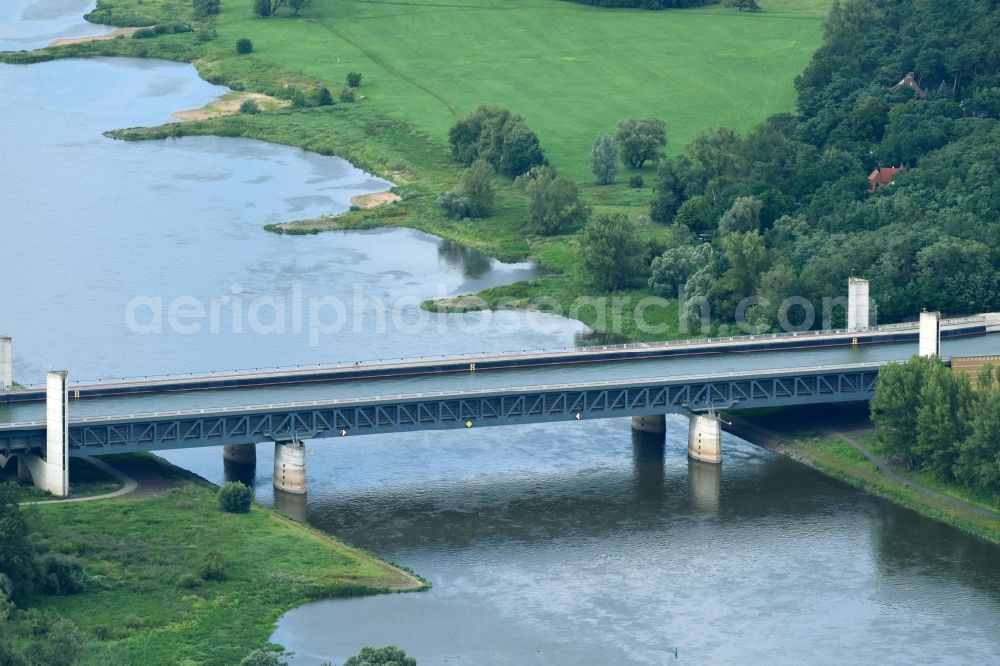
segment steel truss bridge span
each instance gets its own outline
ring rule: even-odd
[[[98,455],[132,451],[149,451],[344,436],[485,427],[605,418],[870,400],[883,362],[857,364],[680,376],[627,381],[608,381],[400,395],[144,413],[69,419],[69,456]],[[0,425],[0,451],[5,455],[45,447],[46,423],[35,421]]]

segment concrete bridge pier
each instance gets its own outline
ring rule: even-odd
[[[691,459],[701,462],[717,464],[722,463],[721,430],[721,424],[714,414],[705,415],[699,414],[690,414],[689,421],[688,454]]]
[[[941,349],[940,344],[941,316],[940,312],[927,312],[925,311],[920,313],[919,330],[919,341],[918,352],[921,357],[940,356]]]
[[[632,416],[632,427],[633,431],[653,434],[658,435],[665,435],[666,431],[666,424],[665,415],[640,416]]]
[[[12,377],[13,373],[12,362],[12,338],[0,335],[0,391],[11,391],[13,387],[13,381]]]
[[[305,451],[303,443],[296,439],[289,441],[275,441],[273,484],[275,489],[288,493],[299,494],[305,494],[307,490]]]
[[[29,476],[35,486],[59,497],[65,497],[69,493],[68,470],[68,416],[67,371],[54,371],[46,374],[46,449],[44,459],[35,454],[27,453],[19,454],[18,469],[19,478],[24,479]]]
[[[253,444],[245,445],[227,445],[223,447],[223,454],[224,462],[242,465],[252,466],[256,464],[256,446]]]

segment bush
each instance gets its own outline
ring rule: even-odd
[[[644,186],[644,179],[642,175],[636,174],[630,177],[629,181],[630,187],[637,190],[641,190]]]
[[[355,92],[353,88],[348,87],[340,91],[339,97],[340,101],[347,103],[354,102],[356,98]]]
[[[208,17],[206,16],[219,14],[221,7],[221,0],[192,0],[192,5],[195,15],[201,18]]]
[[[248,38],[243,37],[237,40],[235,45],[237,53],[242,54],[250,54],[253,50],[253,45],[252,41]]]
[[[230,513],[244,513],[248,512],[253,500],[253,491],[246,485],[238,481],[231,481],[224,484],[218,491],[218,500],[220,509]]]
[[[453,189],[439,196],[437,202],[447,216],[456,219],[462,219],[469,216],[470,202],[459,189]]]
[[[189,573],[185,573],[178,577],[176,584],[177,587],[183,589],[194,589],[200,586],[202,581],[199,577]]]
[[[328,106],[333,104],[334,102],[332,95],[329,89],[325,87],[320,87],[315,94],[315,101],[317,106]]]
[[[153,28],[141,28],[133,32],[132,37],[134,39],[144,39],[154,37],[158,35]]]
[[[351,88],[358,88],[361,84],[362,78],[362,74],[357,72],[351,72],[347,75],[346,80],[347,85]]]
[[[416,666],[417,662],[414,658],[406,656],[404,651],[394,646],[388,646],[377,648],[365,646],[358,655],[350,657],[343,666]]]
[[[212,41],[217,37],[217,30],[213,27],[206,27],[208,28],[203,28],[197,31],[195,37],[198,42],[205,43]]]
[[[215,549],[206,553],[202,562],[200,573],[201,578],[206,581],[221,581],[226,579],[225,563],[221,553]]]
[[[307,108],[310,104],[308,97],[301,90],[296,90],[292,92],[290,99],[292,108]]]
[[[81,562],[76,558],[56,553],[50,553],[40,558],[38,563],[39,569],[39,581],[43,592],[47,594],[60,595],[69,595],[81,593],[85,590],[87,577]]]
[[[247,114],[254,115],[260,113],[261,109],[255,100],[251,98],[252,99],[247,99],[242,102],[239,108],[239,112],[242,114]]]

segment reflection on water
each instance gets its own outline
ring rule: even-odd
[[[477,250],[459,244],[444,238],[438,245],[438,255],[448,266],[460,270],[465,279],[477,279],[490,270],[492,265],[492,259],[487,255]]]

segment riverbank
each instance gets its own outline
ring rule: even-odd
[[[895,468],[882,458],[875,440],[875,428],[868,419],[867,406],[852,405],[846,406],[809,407],[729,413],[725,418],[732,421],[725,430],[757,445],[790,458],[860,489],[994,543],[1000,544],[1000,514],[993,498],[981,496],[964,487],[943,482],[929,475]]]
[[[82,594],[67,596],[34,595],[13,621],[25,644],[33,639],[28,624],[42,617],[49,626],[58,616],[68,619],[84,634],[86,664],[129,663],[156,664],[196,663],[236,664],[252,650],[265,647],[279,617],[292,608],[311,600],[426,589],[427,584],[416,576],[262,506],[254,505],[248,514],[226,514],[217,509],[216,487],[149,454],[109,458],[112,465],[122,464],[129,476],[139,479],[139,490],[120,498],[64,504],[45,503],[23,508],[36,539],[43,547],[80,559],[87,573],[87,587]],[[203,574],[207,552],[218,551],[225,566],[220,580]]]
[[[524,86],[504,84],[499,92],[490,90],[500,79],[479,78],[483,91],[462,86],[433,91],[421,80],[454,79],[453,66],[487,68],[495,65],[495,49],[511,47],[506,41],[473,50],[435,39],[433,46],[459,50],[454,58],[440,57],[411,75],[403,71],[423,49],[396,51],[396,39],[352,34],[374,23],[399,32],[399,39],[427,39],[409,23],[426,20],[418,13],[401,20],[378,4],[358,10],[330,17],[326,7],[308,7],[302,17],[287,15],[267,20],[253,19],[244,5],[223,1],[221,15],[199,20],[189,4],[173,0],[100,0],[88,20],[116,26],[157,26],[155,37],[90,40],[33,51],[0,54],[0,62],[29,63],[58,58],[116,56],[160,58],[192,63],[206,81],[227,86],[239,94],[265,95],[278,100],[313,99],[320,88],[330,89],[336,104],[289,109],[273,104],[265,113],[207,118],[213,111],[182,116],[183,122],[159,127],[108,132],[113,138],[138,140],[195,135],[244,136],[343,157],[360,168],[397,184],[394,205],[370,208],[360,205],[341,215],[267,225],[275,233],[312,234],[330,230],[407,226],[474,248],[505,262],[532,260],[559,278],[516,285],[513,292],[522,301],[556,298],[564,312],[593,328],[641,340],[683,338],[670,305],[663,306],[672,321],[669,330],[646,331],[631,312],[622,328],[603,327],[600,314],[581,308],[575,318],[571,301],[581,297],[638,300],[653,294],[644,287],[612,295],[594,289],[578,269],[576,230],[557,237],[538,237],[526,225],[527,198],[511,182],[497,178],[495,214],[483,220],[452,220],[443,215],[436,198],[459,182],[462,170],[450,160],[444,139],[448,127],[460,116],[497,94],[539,131],[552,164],[579,184],[584,200],[597,211],[625,212],[637,222],[652,251],[673,244],[673,230],[648,220],[655,164],[639,170],[647,185],[636,190],[625,173],[613,185],[595,186],[586,166],[593,135],[612,130],[617,119],[638,111],[620,95],[588,95],[588,104],[600,103],[603,117],[573,117],[574,132],[568,132],[565,114],[581,108],[567,98],[599,80],[589,71],[592,61],[563,74],[517,66],[506,74],[526,78]],[[794,95],[790,83],[819,43],[819,24],[826,11],[826,0],[816,0],[805,9],[782,5],[752,25],[740,22],[751,50],[772,39],[794,52],[800,63],[766,49],[767,80],[787,83],[760,87],[735,74],[717,85],[705,86],[700,70],[720,76],[713,62],[727,55],[697,50],[712,40],[696,40],[691,49],[679,49],[691,66],[672,65],[673,76],[692,77],[697,83],[682,100],[670,94],[648,101],[648,111],[667,115],[671,124],[670,151],[677,152],[698,131],[714,123],[749,128],[772,112],[790,108]],[[584,41],[590,38],[594,22],[627,35],[635,46],[624,53],[615,50],[615,59],[648,61],[667,30],[683,40],[690,39],[689,22],[711,32],[740,19],[735,12],[713,8],[647,15],[632,12],[600,13],[567,3],[526,3],[520,13],[567,21]],[[481,10],[496,9],[495,20],[505,21],[511,14],[502,2],[495,7],[448,7],[449,20],[480,26]],[[652,92],[646,77],[660,75],[645,67],[615,66],[621,84]],[[545,60],[577,61],[563,56],[576,47],[523,35]],[[365,76],[355,102],[339,101],[347,71],[358,70]],[[734,86],[760,102],[748,116],[744,106],[722,105],[714,96],[732,100]],[[480,293],[490,307],[508,307],[509,294]],[[255,42],[253,54],[237,54],[232,44],[244,35]],[[795,17],[796,42],[789,46],[787,14]],[[565,85],[567,73],[575,82],[563,95],[551,88]],[[528,92],[535,84],[555,96],[542,96]],[[650,32],[651,39],[635,39],[635,31]],[[709,118],[690,111],[693,107],[711,111]],[[447,311],[447,303],[433,309]]]

